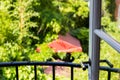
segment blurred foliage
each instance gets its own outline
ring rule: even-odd
[[[113,22],[115,19],[115,14],[114,16],[115,12],[115,0],[102,0],[102,15],[105,16],[109,16],[109,19],[110,17]]]
[[[89,26],[89,11],[88,2],[85,0],[0,0],[0,62],[19,61],[55,61],[55,57],[52,56],[57,55],[58,59],[64,60],[68,58],[74,62],[75,63],[79,63],[88,59],[88,57],[86,53],[88,53],[88,38],[89,30],[88,32]],[[59,53],[55,54],[55,53],[52,49],[48,47],[49,42],[50,42],[55,39],[58,38],[58,34],[66,34],[64,33],[68,32],[75,37],[80,40],[83,50],[83,52],[79,52],[71,53],[71,55],[66,55],[66,53]],[[115,38],[115,39],[120,40],[119,34],[120,32],[119,28],[117,28],[113,18],[114,8],[114,0],[103,0],[102,9],[102,19],[101,23],[104,30]],[[115,67],[116,67],[120,68],[119,64],[119,55],[116,55],[117,52],[113,50],[103,41],[101,41],[101,60],[106,58],[111,61],[110,62],[114,63]],[[19,70],[20,75],[19,76],[20,80],[34,80],[34,76],[33,67],[27,66],[22,66],[24,67],[19,67],[20,72]],[[0,68],[0,79],[5,80],[15,79],[15,72],[14,68]],[[83,80],[83,79],[87,80],[88,76],[87,71],[83,72],[82,70],[75,69],[74,72],[76,73],[75,78],[75,80]],[[38,80],[46,80],[52,76],[44,74],[42,70],[41,72],[42,67],[38,67],[38,76],[40,76]],[[106,73],[102,72],[100,74],[100,80],[102,80],[106,79]],[[112,80],[117,80],[116,74],[115,76],[113,73]],[[55,79],[60,80],[61,78],[61,77],[58,77]],[[67,78],[62,77],[63,80]],[[83,73],[85,74],[80,74]]]
[[[37,46],[36,50],[37,49],[39,48],[39,52],[35,50],[34,51],[33,53],[29,54],[30,60],[31,61],[52,61],[54,59],[52,57],[54,52],[49,46],[48,48],[48,43],[44,43],[40,45],[35,45]]]
[[[71,35],[72,35],[78,39],[80,40],[81,45],[83,49],[83,52],[88,53],[88,43],[89,39],[88,41],[89,37],[89,29],[84,27],[80,27],[82,28],[78,28],[76,29],[71,31]]]
[[[1,61],[13,61],[30,60],[28,56],[29,54],[34,53],[35,53],[34,50],[36,48],[35,44],[47,43],[57,38],[59,33],[63,34],[67,32],[69,32],[69,30],[80,28],[80,27],[85,26],[88,27],[88,23],[86,26],[85,22],[83,22],[88,20],[88,14],[89,10],[86,2],[83,0],[77,1],[79,0],[73,1],[75,0],[70,0],[66,1],[62,0],[58,1],[58,0],[17,0],[11,0],[7,1],[1,0],[0,3],[0,27],[0,52],[2,56],[6,57],[7,58],[2,58],[1,56]],[[7,57],[9,55],[12,57]],[[75,4],[72,3],[74,2]],[[80,25],[79,23],[80,21]]]
[[[18,77],[19,75],[19,80],[34,80],[35,79],[34,76],[34,66],[21,66],[17,69],[19,70],[19,74]],[[0,79],[3,80],[12,80],[10,79],[15,80],[16,80],[16,75],[15,68],[13,67],[8,67],[10,68],[7,67],[1,70],[3,70],[3,75],[0,74]],[[40,76],[36,78],[38,79],[36,80],[47,80],[47,78],[48,78],[46,74],[43,74],[43,71],[40,69],[43,69],[39,66],[37,66],[37,76]]]

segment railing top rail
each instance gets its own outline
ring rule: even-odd
[[[66,66],[76,67],[80,67],[81,68],[82,67],[81,64],[77,64],[69,62],[48,62],[50,61],[46,62],[37,62],[31,61],[33,62],[27,61],[24,61],[20,62],[0,62],[0,67],[4,67],[15,66],[20,66],[29,65],[27,66],[32,65],[38,65],[51,66],[65,66],[68,67]],[[87,67],[87,64],[84,65]]]
[[[100,70],[113,72],[118,73],[120,73],[120,69],[118,68],[112,68],[104,66],[100,66]]]
[[[33,62],[27,61],[23,61],[21,62],[0,62],[0,67],[8,67],[13,66],[11,67],[16,66],[14,67],[19,66],[32,66],[37,65],[40,66],[38,65],[42,66],[44,65],[45,66],[58,66],[71,67],[83,68],[83,66],[80,64],[78,64],[70,62]],[[99,69],[104,71],[108,71],[118,73],[120,73],[120,69],[116,68],[113,68],[105,66],[100,66]],[[88,62],[83,62],[84,67],[86,68],[88,68],[88,64],[89,66]],[[106,60],[102,60],[102,62],[106,62]],[[85,70],[87,69],[82,69]]]

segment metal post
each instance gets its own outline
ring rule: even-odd
[[[95,28],[96,29],[100,29],[101,23],[101,0],[90,0],[90,15],[89,24],[90,22],[89,27],[90,25],[89,30],[90,28],[89,35],[89,57],[90,61],[89,70],[89,80],[99,80],[99,65],[100,51],[100,38],[96,35],[94,33]]]

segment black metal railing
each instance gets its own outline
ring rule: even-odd
[[[55,67],[58,66],[70,67],[71,68],[70,72],[71,70],[71,80],[74,80],[74,75],[73,77],[74,73],[74,68],[83,68],[81,69],[86,70],[90,64],[90,62],[88,61],[82,62],[79,64],[74,63],[70,62],[32,62],[27,61],[23,62],[2,62],[0,63],[0,67],[12,67],[10,66],[15,67],[16,71],[16,80],[19,80],[19,69],[17,69],[21,66],[34,66],[34,80],[37,80],[37,66],[43,66],[41,65],[48,66],[52,66],[52,73],[53,77],[52,75],[53,79],[54,80],[55,80]],[[98,69],[105,71],[109,72],[108,73],[108,80],[110,80],[111,76],[111,72],[120,73],[120,69],[114,68],[113,69],[113,65],[107,60],[100,60],[100,62],[104,62],[108,64],[108,66],[100,66],[100,68]]]
[[[116,73],[120,73],[120,69],[118,68],[113,68],[113,64],[111,63],[107,60],[100,60],[100,62],[102,62],[103,64],[103,62],[107,64],[108,66],[109,67],[105,66],[100,66],[100,69],[98,70],[107,71],[108,73],[108,75],[107,80],[111,80],[111,74],[112,72]]]
[[[2,62],[0,63],[0,67],[11,67],[11,66],[16,68],[16,80],[19,80],[19,76],[17,75],[19,75],[19,71],[18,67],[21,66],[34,66],[34,79],[37,80],[37,66],[43,66],[41,65],[48,66],[52,66],[52,70],[53,80],[55,80],[55,67],[58,66],[70,67],[71,69],[71,80],[73,80],[74,76],[73,77],[74,73],[74,70],[73,72],[74,68],[74,67],[83,68],[84,71],[86,67],[87,68],[88,65],[84,63],[86,63],[87,62],[80,63],[82,64],[77,64],[69,62],[29,62],[25,61],[27,62]]]

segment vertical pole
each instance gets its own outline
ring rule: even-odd
[[[101,23],[101,0],[90,0],[90,15],[89,24],[90,22],[89,27],[89,31],[90,29],[89,34],[89,57],[90,61],[89,70],[89,80],[99,80],[99,65],[100,51],[100,38],[96,35],[94,33],[95,28],[96,29],[100,29]]]

